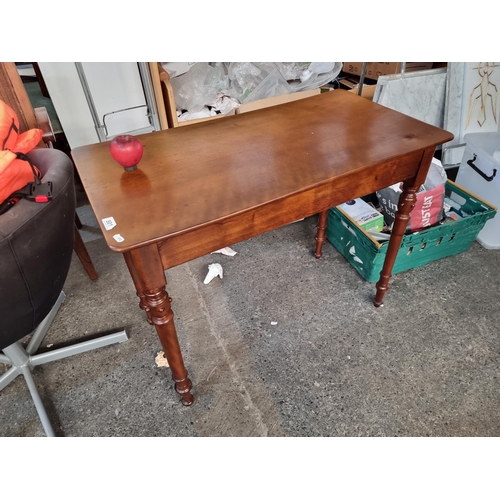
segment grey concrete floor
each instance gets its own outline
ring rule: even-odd
[[[500,251],[486,250],[475,242],[467,252],[394,276],[382,309],[372,306],[375,285],[365,281],[328,242],[321,260],[312,257],[316,219],[312,217],[232,246],[236,256],[208,255],[167,271],[167,290],[171,296],[177,330],[196,400],[192,407],[184,408],[173,388],[170,371],[154,362],[161,347],[153,327],[146,322],[122,256],[108,250],[87,205],[77,209],[84,224],[83,235],[100,278],[91,282],[75,254],[64,290],[67,297],[41,349],[125,328],[131,337],[126,343],[103,348],[35,368],[34,375],[57,435],[64,436],[500,436],[499,350],[500,314]],[[0,436],[43,436],[43,431],[24,380],[20,376],[0,393]],[[225,276],[203,285],[209,263],[221,263]]]

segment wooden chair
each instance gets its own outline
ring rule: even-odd
[[[0,98],[12,108],[18,116],[21,132],[34,128],[40,128],[43,132],[43,138],[38,147],[51,147],[56,140],[46,108],[41,107],[37,108],[33,108],[26,90],[14,62],[2,62],[0,65]],[[82,226],[75,211],[74,238],[74,249],[83,266],[91,279],[93,280],[97,279],[97,273],[80,234],[78,228]]]

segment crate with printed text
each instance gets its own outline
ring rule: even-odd
[[[446,194],[453,208],[445,222],[412,234],[404,235],[392,272],[393,275],[413,268],[419,267],[442,258],[458,254],[468,250],[487,221],[496,215],[496,207],[477,197],[451,181],[446,181]],[[359,225],[343,211],[336,207],[329,210],[326,237],[333,245],[360,274],[368,282],[378,282],[390,241],[379,241]]]

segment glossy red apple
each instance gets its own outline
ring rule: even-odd
[[[135,170],[143,154],[143,145],[135,136],[129,135],[119,135],[111,140],[109,147],[112,158],[128,171]]]

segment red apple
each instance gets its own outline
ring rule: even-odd
[[[143,153],[143,145],[137,138],[131,135],[119,135],[111,140],[109,147],[111,155],[115,161],[121,165],[127,171],[136,169],[138,164],[142,157]]]

